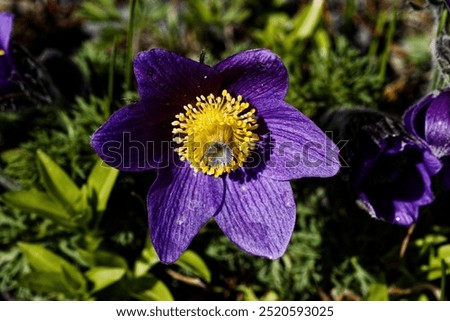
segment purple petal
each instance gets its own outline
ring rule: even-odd
[[[443,162],[442,162],[428,149],[424,149],[423,152],[423,165],[425,169],[429,176],[433,176],[439,172],[443,167]]]
[[[11,58],[8,53],[10,37],[11,35],[13,23],[13,17],[10,13],[4,12],[0,12],[0,48],[3,52],[0,56],[0,96],[8,93],[15,87],[10,83],[11,74],[13,67]]]
[[[431,102],[426,113],[425,126],[425,139],[437,157],[442,157],[450,154],[450,91],[443,91]]]
[[[163,162],[168,160],[168,157],[163,157],[168,154],[171,137],[171,130],[170,123],[162,122],[153,116],[146,104],[142,102],[126,106],[113,113],[110,117],[93,135],[91,139],[91,144],[97,153],[107,164],[120,170],[129,171],[140,171],[164,166]]]
[[[419,208],[422,206],[427,205],[434,201],[434,195],[432,190],[431,179],[430,175],[427,170],[425,165],[422,162],[421,164],[417,164],[416,168],[421,175],[423,190],[421,195],[419,199],[413,200],[394,200],[393,204],[395,209],[395,223],[404,226],[408,226],[416,222],[418,218],[419,212]],[[417,189],[419,182],[415,182],[416,186],[410,184],[409,187],[411,189]]]
[[[409,146],[409,151],[403,151],[404,155],[384,156],[378,162],[363,184],[359,188],[359,196],[364,204],[366,209],[372,216],[398,225],[409,226],[417,221],[420,207],[431,203],[434,199],[431,181],[431,176],[435,174],[440,168],[440,162],[428,151],[422,151],[413,146]],[[411,163],[417,157],[424,157],[415,163]],[[401,163],[407,159],[410,163]]]
[[[4,50],[7,54],[9,47],[9,43],[13,25],[13,15],[7,12],[1,12],[0,15],[0,49]]]
[[[428,95],[412,106],[404,113],[403,120],[406,129],[411,133],[420,138],[425,139],[425,116],[429,105],[433,100],[436,93],[431,93],[433,94]]]
[[[226,180],[225,202],[222,210],[215,218],[216,222],[226,235],[241,249],[251,254],[272,259],[278,258],[285,252],[294,228],[296,213],[296,208],[291,187],[288,181],[277,181],[262,177],[248,181],[244,179],[232,179],[228,176]]]
[[[165,263],[174,263],[187,248],[194,237],[203,225],[220,210],[224,195],[223,180],[200,173],[195,173],[185,162],[183,166],[158,170],[158,175],[149,192],[147,202],[150,233],[156,251],[161,261]]]
[[[160,49],[154,49],[139,53],[134,61],[134,70],[138,86],[138,91],[142,100],[147,100],[159,103],[162,108],[156,112],[172,116],[181,111],[183,106],[192,103],[196,103],[196,97],[202,95],[217,94],[220,85],[215,71],[210,67],[206,65],[181,56],[172,52]]]
[[[329,139],[321,129],[308,118],[290,105],[280,100],[259,100],[254,105],[258,113],[270,134],[270,142],[272,150],[270,156],[264,160],[262,175],[273,179],[286,180],[307,177],[328,177],[333,176],[340,170],[340,164],[338,156],[339,151],[335,144]]]
[[[241,95],[245,100],[250,101],[263,98],[282,99],[285,97],[288,87],[288,76],[287,71],[279,57],[271,51],[264,49],[257,49],[255,50],[249,50],[235,54],[216,64],[213,68],[220,73],[224,81],[222,85],[223,89],[227,89],[232,95]]]

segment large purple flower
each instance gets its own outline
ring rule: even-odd
[[[348,143],[342,151],[342,155],[345,167],[342,172],[357,195],[360,205],[373,217],[404,226],[409,226],[417,221],[419,213],[419,208],[432,202],[434,197],[431,187],[431,176],[435,175],[441,168],[440,162],[429,150],[426,146],[408,134],[401,123],[378,112],[364,109],[358,110],[344,110],[336,112],[329,117],[327,128],[333,129],[339,140],[348,139]]]
[[[156,49],[139,53],[133,64],[141,100],[116,111],[105,124],[94,133],[91,144],[105,162],[121,170],[138,171],[157,168],[157,177],[148,194],[148,214],[151,239],[162,262],[173,263],[188,246],[201,227],[213,217],[226,235],[240,248],[252,254],[274,259],[280,257],[285,251],[294,227],[296,208],[289,180],[304,177],[327,177],[335,175],[339,169],[336,147],[314,123],[293,107],[283,101],[288,88],[288,74],[279,57],[267,50],[249,50],[232,56],[211,67],[164,50]]]
[[[439,92],[435,92],[428,95],[412,106],[405,112],[403,119],[407,130],[427,144],[435,156],[441,160],[443,164],[442,172],[443,184],[446,189],[450,189],[450,87]]]
[[[9,51],[10,39],[13,23],[13,17],[10,13],[4,12],[0,12],[0,96],[10,93],[16,86],[11,80],[15,69],[12,58]]]

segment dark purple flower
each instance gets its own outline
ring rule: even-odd
[[[59,94],[47,73],[46,69],[23,47],[11,41],[11,36],[13,25],[13,15],[7,12],[0,12],[0,111],[17,111],[29,108],[35,108],[39,106],[43,103],[51,103]]]
[[[336,112],[329,117],[327,128],[333,130],[339,140],[348,139],[349,141],[341,153],[345,167],[342,171],[359,200],[359,204],[373,217],[404,226],[409,226],[417,221],[419,213],[419,208],[432,202],[434,197],[431,187],[431,176],[435,175],[441,168],[440,162],[429,150],[425,145],[415,139],[407,133],[402,124],[378,112],[363,109],[345,110]]]
[[[186,249],[195,235],[204,224],[213,217],[226,235],[240,248],[252,254],[274,259],[280,257],[285,251],[294,227],[296,207],[289,180],[304,177],[327,177],[335,175],[339,169],[336,147],[316,125],[296,109],[283,101],[288,88],[288,74],[279,57],[267,50],[248,50],[232,56],[211,67],[164,50],[156,49],[139,53],[133,64],[141,100],[116,111],[105,124],[94,133],[91,144],[105,162],[121,170],[138,171],[156,168],[158,175],[148,194],[148,214],[151,239],[162,262],[173,263]]]
[[[442,181],[445,188],[450,190],[450,87],[439,92],[435,92],[428,95],[412,106],[405,112],[403,119],[407,130],[427,144],[435,156],[439,158],[443,164],[442,173]]]
[[[13,60],[10,54],[9,46],[13,23],[13,17],[11,13],[5,12],[0,12],[0,96],[10,93],[16,87],[11,80],[13,72],[15,68],[13,64]]]

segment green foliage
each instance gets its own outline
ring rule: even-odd
[[[388,290],[388,286],[384,283],[372,283],[369,290],[369,293],[366,299],[369,301],[386,301],[389,299]]]
[[[93,267],[85,273],[86,278],[94,284],[91,293],[94,293],[107,287],[117,282],[122,279],[126,272],[126,269],[122,268],[114,267]]]
[[[88,194],[94,199],[96,204],[95,208],[97,212],[102,212],[106,210],[107,202],[109,198],[111,192],[113,188],[118,175],[118,170],[112,168],[106,165],[99,159],[94,166],[88,178],[87,183]]]
[[[96,159],[89,144],[89,140],[91,135],[100,125],[105,119],[105,110],[109,105],[106,99],[91,96],[89,99],[78,98],[72,111],[57,111],[53,109],[47,110],[48,113],[38,120],[40,122],[46,122],[48,127],[46,130],[42,130],[40,126],[36,126],[31,132],[31,139],[22,143],[16,148],[5,151],[0,154],[1,160],[5,163],[4,172],[8,175],[19,180],[26,186],[31,186],[37,181],[38,175],[36,157],[36,151],[40,149],[50,156],[54,161],[67,171],[68,176],[75,181],[86,178],[88,172]]]
[[[21,281],[24,286],[38,292],[53,292],[62,293],[70,297],[81,298],[86,289],[86,282],[80,271],[73,265],[64,259],[39,245],[24,243],[18,243],[20,249],[26,258],[33,271],[24,275]]]
[[[308,55],[309,59],[306,72],[303,70],[300,80],[296,82],[291,80],[291,88],[289,99],[296,102],[300,109],[308,114],[313,115],[320,109],[327,109],[341,107],[355,107],[364,106],[372,108],[376,106],[380,98],[380,91],[382,83],[379,79],[375,69],[370,63],[368,57],[362,55],[354,48],[352,48],[344,38],[337,38],[332,50],[326,50],[324,46],[316,48]]]
[[[14,192],[9,192],[2,195],[2,200],[8,205],[27,212],[32,212],[49,219],[68,228],[74,228],[76,224],[73,219],[63,206],[46,194],[35,189],[31,189],[29,190],[25,190]]]
[[[118,171],[107,166],[97,162],[88,179],[87,184],[79,188],[60,166],[55,163],[49,156],[39,149],[36,155],[37,156],[38,170],[41,183],[44,188],[46,193],[34,189],[9,192],[2,195],[2,198],[5,203],[25,211],[33,212],[68,228],[77,228],[87,229],[95,215],[101,215],[104,210],[112,188],[117,177]],[[95,218],[98,223],[99,218]]]
[[[102,214],[106,209],[109,197],[116,180],[118,171],[107,166],[98,161],[94,166],[88,178],[86,184],[79,188],[60,166],[55,163],[49,156],[39,149],[36,156],[40,181],[46,192],[34,189],[8,192],[2,195],[2,200],[8,205],[26,212],[31,212],[41,216],[64,228],[68,229],[68,233],[72,234],[74,251],[68,250],[74,260],[75,265],[41,245],[22,242],[17,243],[32,271],[21,275],[19,285],[34,292],[70,299],[90,299],[99,292],[118,283],[125,283],[121,286],[128,288],[127,284],[137,284],[138,280],[150,278],[148,286],[139,286],[137,292],[133,291],[133,286],[122,296],[146,299],[172,299],[170,292],[163,283],[144,270],[137,277],[129,270],[127,261],[122,257],[110,252],[99,249],[102,239],[97,233]],[[196,265],[200,266],[199,270],[204,273],[209,272],[201,259],[193,254],[188,255],[185,264],[195,270]],[[86,272],[82,273],[77,265],[89,268]],[[9,253],[16,253],[13,246]],[[15,272],[7,270],[7,266],[2,267],[10,273]],[[14,235],[6,239],[13,239]]]
[[[120,20],[120,13],[113,0],[102,0],[98,1],[88,0],[83,2],[79,12],[80,16],[91,21],[114,22]]]
[[[428,265],[423,268],[428,272],[427,279],[430,280],[434,280],[444,278],[450,274],[450,269],[448,269],[450,262],[450,244],[445,244],[438,247],[435,253],[430,253],[430,259]]]
[[[177,261],[176,264],[185,270],[190,272],[199,276],[207,282],[211,282],[211,274],[207,266],[201,258],[195,252],[189,251],[185,251],[182,255]]]
[[[283,13],[271,15],[267,21],[265,28],[261,31],[256,31],[255,35],[264,47],[270,48],[281,55],[286,56],[287,60],[286,64],[289,66],[294,63],[293,59],[297,56],[299,57],[306,45],[306,41],[312,38],[321,20],[321,14],[323,9],[324,1],[319,0],[307,5],[292,18]]]

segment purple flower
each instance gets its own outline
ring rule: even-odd
[[[133,64],[141,100],[116,111],[105,124],[93,134],[91,145],[105,162],[121,170],[136,171],[157,169],[157,177],[149,191],[147,203],[151,239],[162,262],[173,263],[186,249],[200,228],[212,218],[229,238],[241,249],[255,255],[276,259],[284,253],[293,230],[296,216],[296,206],[289,180],[304,177],[327,177],[335,175],[339,169],[336,147],[316,125],[292,106],[283,101],[288,88],[288,74],[279,57],[267,50],[249,50],[234,55],[211,67],[164,50],[156,49],[139,53]]]
[[[4,12],[0,12],[0,96],[6,95],[16,88],[16,85],[12,83],[12,76],[15,69],[11,55],[9,50],[10,38],[12,30],[13,22],[13,17],[10,13]]]
[[[360,109],[362,110],[345,110],[336,112],[328,121],[328,127],[336,132],[338,139],[349,139],[348,143],[342,151],[342,156],[346,167],[342,171],[359,200],[359,203],[372,217],[400,225],[409,226],[417,221],[419,213],[419,208],[432,202],[434,197],[431,187],[431,176],[435,175],[440,169],[441,165],[439,161],[429,150],[426,146],[409,135],[400,123],[378,112]]]
[[[443,167],[441,172],[444,188],[450,189],[450,87],[440,92],[435,92],[428,95],[412,106],[405,112],[403,119],[407,130],[427,144],[435,156],[442,161]]]
[[[51,103],[59,94],[47,73],[46,69],[25,49],[16,43],[10,41],[13,25],[13,15],[7,12],[0,12],[0,111],[16,111],[23,108],[35,108],[41,105],[41,103]]]

